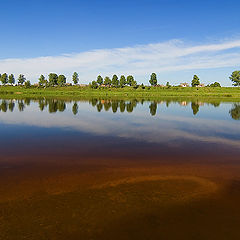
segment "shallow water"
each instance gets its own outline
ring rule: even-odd
[[[68,101],[53,99],[27,99],[18,100],[10,99],[0,100],[0,147],[1,151],[0,162],[0,239],[240,239],[239,227],[240,219],[240,104],[216,101],[206,102],[198,100],[192,101],[184,100],[178,101],[169,99],[152,101],[132,99],[128,100],[93,99],[77,101]]]

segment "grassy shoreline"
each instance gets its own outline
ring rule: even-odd
[[[240,88],[229,87],[213,88],[208,87],[202,88],[189,88],[173,87],[169,88],[151,87],[146,87],[144,90],[140,87],[136,89],[131,87],[119,88],[93,89],[86,87],[75,86],[59,87],[40,88],[34,87],[26,88],[19,86],[0,86],[0,98],[22,98],[27,97],[36,98],[43,97],[66,98],[79,99],[92,97],[109,98],[119,98],[123,99],[136,98],[159,99],[166,98],[176,98],[193,99],[197,98],[206,99],[216,99],[226,101],[240,101]]]

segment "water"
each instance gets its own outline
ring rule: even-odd
[[[26,99],[17,100],[13,99],[0,99],[0,147],[1,151],[0,164],[0,239],[163,239],[214,239],[239,239],[240,235],[238,228],[240,220],[240,103],[212,101],[206,102],[197,99],[193,101],[168,99],[158,100],[146,100],[86,99],[79,101],[68,101],[52,99]]]

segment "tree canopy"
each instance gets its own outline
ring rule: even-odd
[[[157,84],[157,77],[156,73],[152,73],[150,77],[149,83],[153,86],[156,86]]]
[[[234,71],[230,77],[229,76],[230,80],[234,83],[231,85],[236,86],[240,86],[240,71]]]
[[[26,80],[25,76],[22,74],[20,74],[18,78],[18,84],[23,85]]]
[[[78,84],[79,80],[79,76],[77,72],[74,72],[72,76],[72,80],[74,84]]]
[[[197,75],[194,75],[191,85],[193,86],[191,87],[195,87],[199,85],[200,85],[200,80]]]

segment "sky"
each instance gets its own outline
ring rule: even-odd
[[[76,0],[11,0],[5,1],[0,1],[1,15],[0,27],[1,31],[0,38],[0,73],[24,74],[32,83],[37,82],[40,74],[47,76],[50,72],[66,75],[69,82],[74,71],[79,73],[81,83],[87,83],[96,79],[97,75],[108,76],[115,74],[134,75],[138,82],[147,84],[151,73],[156,72],[158,76],[158,81],[163,84],[168,81],[172,84],[176,85],[183,82],[191,82],[193,75],[197,74],[202,82],[206,84],[217,81],[224,86],[231,86],[229,77],[233,70],[240,70],[240,16],[239,12],[240,2],[236,0],[140,0],[123,0],[119,1],[101,0],[90,0],[86,1]]]

